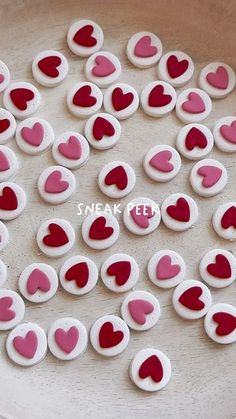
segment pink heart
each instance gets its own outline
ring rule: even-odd
[[[139,40],[136,44],[134,51],[134,55],[138,57],[145,58],[151,57],[155,55],[158,51],[157,47],[151,45],[151,37],[147,35],[148,36],[144,36],[141,38]]]
[[[149,223],[148,219],[152,218],[154,215],[154,213],[151,207],[146,205],[137,205],[130,211],[130,215],[131,215],[133,220],[139,227],[144,228],[144,229],[149,227]]]
[[[62,173],[58,170],[56,170],[50,174],[47,179],[45,183],[45,192],[50,193],[59,193],[63,192],[68,189],[69,185],[70,184],[66,181],[61,180],[62,176]]]
[[[164,280],[173,278],[179,273],[181,269],[179,265],[177,264],[172,264],[171,261],[171,257],[168,255],[164,255],[159,261],[156,268],[156,276],[158,280]]]
[[[135,322],[143,326],[146,322],[146,314],[149,314],[153,312],[154,308],[153,304],[145,300],[139,299],[135,300],[129,301],[128,305],[129,311],[132,317]]]
[[[27,127],[23,127],[21,130],[21,134],[24,140],[29,144],[36,147],[40,146],[43,140],[44,136],[44,128],[42,124],[38,122],[34,124],[32,128]]]
[[[220,128],[220,132],[225,139],[230,142],[234,144],[236,144],[236,120],[232,122],[231,125],[226,125],[226,124],[221,126]]]
[[[182,109],[187,112],[195,114],[196,113],[200,113],[205,111],[205,104],[203,100],[199,94],[195,92],[192,92],[188,94],[188,100],[182,104]]]
[[[116,68],[112,62],[106,57],[102,55],[98,55],[95,59],[96,65],[92,70],[92,73],[94,76],[101,77],[109,76],[110,75],[116,71]]]
[[[0,321],[10,321],[14,319],[16,315],[16,313],[12,310],[10,308],[13,304],[13,299],[10,297],[2,297],[0,300]]]
[[[2,172],[10,169],[10,165],[8,160],[4,152],[0,151],[0,172]]]
[[[228,71],[222,66],[219,66],[215,72],[211,72],[207,74],[206,78],[209,84],[217,88],[225,90],[228,86],[229,80]]]
[[[70,136],[67,142],[68,143],[63,143],[59,144],[58,149],[61,154],[65,157],[69,159],[76,160],[80,158],[82,153],[81,144],[79,140],[74,136]]]
[[[214,166],[207,166],[207,165],[199,168],[197,172],[199,175],[204,177],[202,183],[203,186],[207,188],[214,186],[222,176],[222,169],[219,168]]]
[[[13,345],[16,351],[21,355],[26,358],[32,359],[34,356],[36,352],[38,345],[38,338],[35,332],[31,330],[27,333],[25,337],[17,336],[13,339]]]
[[[162,172],[163,172],[167,173],[172,171],[174,167],[172,163],[171,163],[168,161],[172,158],[172,154],[171,151],[167,150],[164,150],[157,153],[157,154],[153,156],[149,163],[152,167]]]
[[[3,74],[0,74],[0,85],[5,79],[5,78]]]
[[[30,275],[27,282],[27,291],[30,293],[28,294],[34,295],[38,289],[44,292],[48,292],[50,290],[51,286],[50,281],[46,274],[39,269],[37,269],[37,268],[33,270]]]
[[[68,354],[71,353],[76,346],[79,338],[79,331],[76,326],[72,326],[68,331],[66,331],[60,328],[55,331],[55,339],[57,344],[64,352]]]

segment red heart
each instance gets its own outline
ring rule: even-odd
[[[231,207],[227,209],[223,216],[221,220],[221,224],[222,228],[227,229],[230,227],[232,227],[236,228],[236,207],[232,206]]]
[[[167,61],[167,69],[169,74],[171,78],[175,78],[179,77],[183,74],[185,73],[189,66],[189,64],[188,60],[184,59],[182,60],[178,60],[178,58],[174,55],[170,55]]]
[[[124,336],[124,333],[120,330],[114,331],[112,322],[105,322],[102,326],[99,333],[99,343],[102,348],[110,348],[115,346],[119,344],[122,340]]]
[[[185,291],[183,293],[179,298],[179,302],[186,307],[192,310],[198,311],[202,310],[205,306],[205,303],[201,300],[199,298],[202,294],[203,292],[201,287],[197,286],[193,286]]]
[[[115,184],[116,185],[118,189],[123,190],[127,187],[128,181],[128,177],[126,172],[122,165],[115,167],[106,175],[104,182],[108,186]]]
[[[48,246],[51,247],[59,247],[64,245],[68,243],[69,241],[68,237],[63,228],[57,224],[53,223],[50,223],[48,227],[50,234],[44,237],[43,239],[43,243]]]
[[[225,336],[231,333],[235,330],[236,326],[236,317],[233,315],[229,313],[223,312],[217,312],[219,313],[215,313],[212,318],[218,325],[215,332],[219,336]]]
[[[13,345],[16,351],[21,355],[26,358],[31,359],[33,358],[37,350],[38,346],[38,338],[35,332],[31,330],[27,333],[25,337],[17,336],[13,339]]]
[[[202,149],[204,149],[207,145],[207,139],[205,135],[202,131],[195,127],[194,127],[190,129],[186,137],[185,142],[186,148],[191,151],[197,146],[198,147]]]
[[[87,285],[89,277],[89,271],[88,266],[86,262],[81,262],[74,265],[69,268],[65,275],[65,279],[68,281],[70,281],[75,280],[78,287],[81,288],[85,287]]]
[[[148,100],[149,106],[154,107],[160,107],[168,105],[171,101],[172,100],[172,96],[167,94],[164,94],[164,87],[161,85],[157,85],[150,92]]]
[[[93,131],[93,135],[96,140],[100,141],[103,137],[105,135],[109,136],[109,137],[114,135],[115,134],[115,130],[112,124],[106,119],[102,117],[97,117],[95,121],[94,120]]]
[[[123,93],[122,89],[117,87],[117,88],[114,89],[112,93],[112,102],[113,106],[116,111],[120,111],[126,108],[133,102],[134,96],[132,92],[124,93]]]
[[[92,36],[91,36],[94,30],[93,26],[91,25],[85,25],[85,26],[79,29],[75,34],[73,38],[73,41],[78,44],[85,47],[92,47],[96,45],[97,43],[97,39]]]
[[[15,311],[11,310],[10,308],[13,304],[13,299],[10,297],[6,297],[8,296],[0,298],[0,321],[10,321],[14,319],[16,315]]]
[[[63,351],[64,352],[68,354],[72,352],[76,346],[79,338],[79,331],[76,326],[72,326],[68,331],[66,331],[60,328],[55,331],[55,339],[57,344]]]
[[[10,121],[7,119],[0,119],[0,134],[6,131],[10,126]]]
[[[0,208],[1,210],[12,211],[16,210],[18,206],[18,202],[17,197],[14,191],[9,187],[7,186],[3,188],[2,192],[2,196],[0,196]]]
[[[73,98],[73,104],[77,106],[84,107],[90,107],[96,104],[97,100],[96,97],[92,96],[91,94],[92,90],[91,86],[85,85],[86,86],[82,86],[75,94]]]
[[[143,379],[147,377],[151,377],[153,381],[157,382],[156,383],[160,382],[163,378],[163,368],[161,363],[159,359],[156,355],[152,355],[143,362],[139,369],[139,377]]]
[[[54,78],[56,78],[59,74],[57,67],[60,66],[61,62],[61,58],[57,56],[47,56],[39,61],[38,64],[39,69],[46,75],[49,77]]]
[[[34,92],[32,90],[25,88],[17,88],[10,91],[10,96],[13,103],[19,110],[23,111],[27,109],[27,102],[32,100],[35,96]]]
[[[172,205],[168,207],[167,206],[167,211],[168,215],[178,221],[184,222],[188,222],[190,219],[190,208],[188,202],[183,198],[179,198],[177,201],[176,205]]]
[[[109,266],[107,270],[107,274],[111,276],[115,276],[115,281],[118,286],[121,286],[125,284],[128,280],[130,276],[131,270],[131,263],[128,261],[117,261],[119,262],[115,262]]]
[[[89,231],[89,237],[90,239],[99,240],[103,240],[108,238],[113,234],[114,230],[112,227],[107,227],[106,224],[106,218],[102,216],[101,216],[96,219],[95,220],[92,224]]]
[[[217,254],[215,258],[216,262],[208,265],[207,268],[207,272],[211,275],[217,278],[225,279],[230,278],[232,273],[231,266],[228,260],[224,255],[220,254]]]

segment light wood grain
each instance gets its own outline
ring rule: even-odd
[[[92,151],[90,159],[86,165],[75,172],[78,185],[76,196],[65,204],[55,207],[45,205],[39,198],[36,188],[36,180],[42,169],[53,163],[50,152],[38,157],[28,157],[19,151],[13,141],[9,144],[18,154],[22,166],[15,180],[25,188],[29,202],[26,210],[19,219],[8,223],[11,239],[10,245],[3,251],[2,258],[9,267],[8,287],[16,290],[18,276],[27,264],[36,261],[49,261],[38,252],[35,242],[35,232],[40,222],[53,216],[64,217],[74,225],[78,239],[75,247],[70,255],[80,254],[88,255],[100,266],[107,256],[115,252],[123,251],[133,255],[139,263],[141,274],[137,289],[148,289],[159,298],[162,309],[162,316],[157,326],[144,333],[131,333],[130,345],[124,353],[114,359],[103,359],[90,348],[82,358],[66,363],[56,361],[49,353],[43,362],[33,368],[23,369],[11,364],[4,352],[5,334],[0,335],[0,416],[4,418],[24,419],[121,418],[125,419],[146,417],[162,419],[231,419],[236,416],[235,386],[236,382],[235,363],[236,356],[235,345],[225,347],[215,344],[205,336],[202,320],[193,322],[183,321],[175,315],[171,305],[171,291],[160,290],[147,279],[146,266],[148,260],[155,251],[164,248],[171,248],[183,255],[187,264],[187,278],[199,278],[198,269],[199,260],[206,251],[214,247],[222,247],[235,252],[235,244],[220,240],[214,233],[211,226],[211,217],[214,210],[220,203],[235,198],[235,155],[225,155],[215,149],[210,155],[226,165],[229,173],[229,183],[222,194],[210,199],[201,199],[193,193],[187,180],[192,163],[185,160],[180,174],[171,183],[160,185],[152,182],[144,175],[141,163],[146,150],[158,143],[174,144],[176,134],[181,126],[174,114],[160,120],[148,118],[139,110],[130,120],[122,122],[122,138],[114,149],[104,152]],[[155,0],[151,1],[119,0],[115,1],[83,0],[0,0],[1,42],[0,58],[8,64],[14,80],[32,81],[30,66],[34,55],[44,49],[58,49],[67,56],[70,66],[69,75],[65,83],[54,89],[40,88],[43,102],[37,115],[50,120],[57,135],[68,129],[83,132],[84,121],[80,121],[70,115],[66,108],[65,101],[66,92],[76,81],[85,80],[83,69],[85,61],[72,56],[65,42],[68,27],[75,19],[90,18],[96,21],[103,27],[105,36],[104,48],[116,54],[121,60],[123,71],[121,80],[134,86],[139,92],[146,83],[156,78],[155,68],[140,71],[129,64],[124,52],[127,41],[132,34],[140,30],[149,30],[158,34],[163,41],[165,50],[180,49],[190,54],[196,65],[194,85],[198,71],[204,64],[212,60],[222,60],[236,68],[235,39],[236,4],[234,0],[222,1]],[[129,162],[137,173],[137,183],[134,192],[122,201],[122,206],[134,197],[147,196],[161,203],[167,195],[179,190],[191,194],[199,204],[200,220],[194,228],[182,234],[173,234],[162,225],[154,234],[140,239],[128,233],[121,224],[121,235],[117,244],[107,251],[97,252],[88,249],[81,241],[80,227],[83,216],[76,216],[76,205],[80,202],[89,203],[95,200],[103,203],[108,202],[97,189],[96,178],[100,168],[106,163],[115,159],[120,159]],[[76,316],[89,328],[97,317],[111,313],[118,314],[123,296],[109,293],[100,282],[95,290],[82,298],[73,297],[60,290],[51,301],[43,305],[26,304],[26,321],[32,320],[47,329],[53,320],[66,315]],[[148,346],[159,348],[169,356],[173,369],[172,380],[166,388],[157,394],[145,394],[134,387],[128,377],[128,368],[130,361],[137,351]],[[206,123],[210,128],[220,116],[235,114],[235,92],[226,99],[214,102],[212,112]],[[231,287],[221,290],[212,290],[214,302],[236,303],[236,287],[234,283]],[[48,262],[57,269],[66,258]]]

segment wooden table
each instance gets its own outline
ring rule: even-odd
[[[88,255],[100,266],[108,255],[121,251],[133,255],[139,263],[141,274],[137,289],[147,289],[159,298],[162,310],[162,316],[157,326],[144,333],[131,333],[131,341],[125,352],[114,359],[102,359],[90,347],[82,358],[68,363],[58,362],[49,353],[43,363],[28,369],[14,366],[7,358],[4,348],[6,334],[0,335],[0,417],[17,419],[138,418],[149,417],[155,419],[231,419],[236,416],[235,386],[236,382],[236,346],[232,345],[223,347],[210,341],[204,332],[202,320],[191,322],[182,320],[174,313],[171,303],[171,291],[158,289],[148,279],[146,271],[147,261],[155,251],[164,248],[175,249],[185,258],[187,265],[187,278],[199,279],[198,264],[202,255],[211,248],[222,247],[235,252],[235,244],[221,240],[214,233],[211,224],[212,214],[219,204],[235,198],[235,155],[226,155],[216,149],[210,155],[225,164],[229,173],[229,182],[223,193],[211,199],[201,199],[193,193],[189,185],[188,176],[193,163],[184,160],[181,173],[168,184],[156,184],[145,176],[142,167],[142,159],[147,150],[158,143],[174,144],[176,135],[181,126],[174,114],[159,120],[148,118],[139,110],[132,118],[122,123],[122,138],[114,149],[103,152],[92,151],[90,161],[75,173],[78,185],[76,196],[67,203],[54,207],[45,205],[39,198],[36,187],[36,179],[44,168],[54,163],[50,152],[38,157],[30,157],[20,152],[12,140],[9,145],[16,151],[22,165],[15,180],[25,188],[29,200],[27,208],[20,218],[8,223],[11,241],[1,256],[8,266],[9,278],[6,286],[17,290],[17,278],[26,265],[38,260],[48,262],[57,269],[67,257],[50,261],[41,255],[35,243],[35,231],[43,220],[56,216],[68,219],[74,226],[78,240],[69,256],[78,254]],[[69,75],[62,85],[54,89],[40,88],[43,100],[37,115],[50,121],[57,135],[68,129],[83,132],[84,122],[72,117],[66,107],[65,97],[70,86],[85,78],[83,70],[85,61],[72,55],[66,45],[66,31],[75,19],[90,18],[102,25],[105,36],[104,49],[115,53],[121,60],[123,71],[121,80],[134,86],[139,92],[146,83],[156,78],[155,68],[140,71],[129,64],[125,54],[126,43],[131,35],[140,30],[149,30],[158,34],[163,42],[165,50],[180,49],[190,54],[196,65],[194,84],[200,68],[206,63],[214,60],[225,61],[236,69],[235,38],[236,4],[234,0],[181,1],[107,0],[0,0],[1,42],[1,58],[9,67],[14,80],[32,81],[31,62],[36,53],[45,49],[58,49],[67,56],[70,66]],[[161,203],[166,196],[177,191],[189,193],[196,199],[200,209],[200,221],[188,232],[176,235],[162,225],[154,234],[139,239],[127,232],[121,223],[121,235],[119,241],[110,249],[98,252],[90,250],[82,243],[80,229],[83,216],[78,216],[76,207],[79,202],[110,202],[98,191],[96,178],[101,166],[115,159],[127,161],[133,166],[137,175],[136,189],[122,201],[122,206],[134,197],[147,196]],[[35,321],[47,330],[52,321],[63,316],[76,316],[89,328],[97,317],[111,313],[118,314],[124,295],[116,295],[106,290],[100,280],[95,290],[81,298],[72,297],[60,289],[52,300],[42,305],[26,304],[26,321]],[[128,377],[128,364],[139,349],[152,346],[164,351],[171,360],[173,372],[169,385],[159,393],[147,394],[137,390]],[[214,101],[213,110],[206,123],[210,128],[219,117],[235,114],[235,92],[224,100]],[[236,284],[229,287],[218,291],[212,289],[213,302],[236,303]]]

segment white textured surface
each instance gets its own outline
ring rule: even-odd
[[[16,181],[25,188],[29,201],[27,208],[20,218],[8,223],[11,241],[2,254],[2,258],[9,267],[9,279],[6,285],[16,290],[18,275],[30,262],[49,262],[37,249],[35,233],[39,224],[47,218],[64,217],[73,223],[78,238],[75,248],[65,258],[49,261],[57,270],[66,258],[79,253],[91,257],[99,266],[111,253],[126,252],[135,257],[141,269],[141,277],[136,289],[146,289],[159,298],[163,313],[156,327],[142,334],[131,332],[131,340],[127,350],[115,359],[103,359],[90,348],[82,358],[68,363],[57,361],[49,354],[42,363],[29,369],[23,369],[11,364],[4,351],[5,334],[0,335],[0,417],[18,419],[127,418],[190,419],[231,419],[236,416],[235,385],[235,345],[222,347],[209,340],[203,329],[203,321],[189,322],[179,319],[171,305],[171,290],[160,290],[147,279],[146,262],[155,252],[163,248],[174,249],[185,258],[187,266],[187,278],[199,279],[197,267],[202,255],[214,247],[235,251],[236,245],[222,240],[215,235],[211,226],[211,215],[219,204],[235,199],[235,155],[225,155],[214,148],[210,156],[224,163],[229,173],[229,182],[223,193],[211,199],[201,199],[191,191],[188,178],[193,163],[185,160],[180,174],[168,184],[156,184],[145,176],[141,162],[148,149],[159,143],[174,144],[176,134],[182,125],[173,114],[160,120],[149,118],[140,110],[129,120],[122,122],[122,136],[115,148],[104,152],[93,151],[89,162],[76,172],[78,187],[76,196],[68,202],[54,208],[43,203],[37,194],[36,181],[42,170],[53,163],[50,152],[38,157],[30,157],[19,151],[12,140],[9,144],[22,161]],[[235,49],[235,33],[236,5],[234,0],[181,1],[145,0],[116,1],[82,0],[0,0],[1,42],[1,58],[10,68],[13,80],[24,80],[32,82],[31,61],[37,53],[45,49],[58,49],[68,58],[70,69],[65,83],[54,89],[40,88],[43,102],[36,116],[48,119],[54,128],[56,136],[67,130],[82,132],[85,122],[72,117],[66,106],[66,93],[72,85],[85,79],[83,70],[85,61],[72,55],[66,44],[66,32],[71,23],[78,18],[90,18],[102,25],[105,37],[104,48],[116,54],[121,61],[123,71],[121,81],[129,83],[140,91],[149,81],[156,79],[156,69],[139,70],[130,65],[124,53],[128,39],[135,31],[146,30],[156,32],[163,42],[165,51],[182,49],[192,57],[196,66],[195,76],[206,63],[215,60],[224,61],[236,68]],[[137,184],[132,194],[122,200],[122,204],[138,196],[147,196],[160,202],[171,193],[179,191],[192,195],[200,206],[200,221],[190,231],[175,234],[162,225],[151,235],[139,238],[127,232],[121,222],[121,236],[113,248],[100,252],[91,250],[82,243],[80,228],[83,217],[75,215],[77,202],[107,201],[98,189],[96,178],[104,164],[117,159],[129,162],[137,174]],[[107,314],[118,314],[123,296],[114,294],[105,289],[101,280],[95,290],[83,297],[73,297],[60,289],[52,300],[39,306],[27,302],[26,321],[36,322],[46,329],[57,317],[76,316],[89,328],[97,317]],[[135,388],[128,377],[128,365],[136,352],[146,347],[155,347],[167,354],[172,364],[172,378],[168,386],[157,394],[145,394]],[[213,111],[205,123],[210,127],[221,117],[235,114],[235,92],[226,99],[213,103]],[[213,301],[235,304],[236,283],[227,288],[212,291]]]

